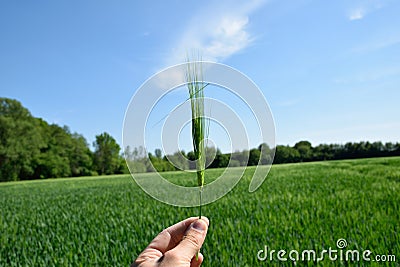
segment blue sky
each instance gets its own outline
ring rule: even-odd
[[[227,64],[241,71],[253,80],[263,92],[271,108],[275,121],[277,144],[292,144],[300,140],[310,140],[314,146],[320,143],[344,143],[348,141],[400,141],[400,15],[400,1],[371,0],[359,1],[292,1],[286,0],[248,1],[38,1],[0,1],[0,96],[18,99],[35,117],[41,117],[50,123],[69,126],[72,132],[82,133],[91,144],[96,135],[105,131],[113,135],[120,144],[125,110],[134,92],[149,77],[163,68],[184,61],[186,50],[195,49],[201,51],[203,58]]]

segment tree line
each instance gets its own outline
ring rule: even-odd
[[[114,138],[106,132],[97,135],[93,143],[94,151],[91,150],[85,138],[81,134],[71,132],[67,126],[62,127],[55,124],[49,124],[41,118],[35,118],[19,101],[6,98],[0,98],[0,181],[9,181],[58,177],[67,177],[129,173],[125,159],[132,171],[137,172],[170,171],[195,169],[195,157],[193,152],[178,151],[170,155],[162,155],[161,149],[156,149],[154,153],[148,152],[142,147],[134,148],[126,147],[123,152]],[[256,148],[230,153],[223,153],[217,148],[210,147],[206,149],[206,164],[207,168],[250,166],[261,164],[272,164],[360,158],[394,156],[400,156],[400,143],[364,142],[351,142],[344,144],[321,144],[313,148],[309,141],[301,141],[292,146],[278,145],[271,149],[265,142]]]
[[[176,152],[171,155],[162,155],[162,151],[156,148],[153,155],[151,152],[146,153],[145,149],[141,147],[132,149],[128,147],[124,150],[124,155],[131,171],[136,172],[152,172],[156,171],[161,172],[165,171],[186,170],[192,170],[196,169],[195,159],[195,155],[193,151],[186,153],[183,151]],[[237,151],[233,153],[222,153],[218,148],[210,147],[206,147],[205,151],[206,161],[206,168],[222,168],[227,167],[254,166],[260,164],[272,164],[273,152],[267,144],[263,143],[257,148],[249,150]]]
[[[261,165],[291,163],[331,160],[364,158],[379,157],[400,156],[400,143],[396,143],[388,142],[384,144],[381,142],[349,142],[345,144],[321,144],[313,148],[309,141],[301,141],[296,143],[293,147],[289,146],[278,145],[274,148],[270,148],[267,144],[264,143],[255,148],[249,150],[237,151],[233,153],[223,153],[218,149],[211,147],[206,147],[206,164],[207,168],[218,168]],[[186,170],[195,170],[194,153],[191,151],[187,153],[184,151],[175,152],[174,154],[162,156],[160,149],[155,149],[154,154],[150,153],[145,154],[144,148],[136,148],[132,150],[128,147],[125,151],[125,155],[130,169],[134,172],[152,172],[156,171],[161,172],[165,171]]]
[[[61,127],[55,124],[49,124],[42,119],[33,117],[29,111],[21,105],[19,101],[6,98],[0,98],[0,181],[9,181],[58,177],[65,177],[110,174],[122,173],[126,171],[126,164],[120,152],[120,147],[112,136],[107,133],[98,134],[94,143],[94,151],[90,150],[89,145],[84,137],[77,133],[71,133],[67,126]]]
[[[360,142],[348,142],[345,144],[321,144],[315,147],[312,147],[311,143],[307,141],[301,141],[292,146],[294,147],[280,145],[276,146],[276,151],[274,160],[274,164],[285,163],[307,162],[314,161],[334,160],[349,159],[394,156],[400,156],[400,143],[385,142],[385,144],[379,141],[375,142],[362,141]]]

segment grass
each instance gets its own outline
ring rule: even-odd
[[[299,250],[312,249],[320,251],[331,247],[336,250],[336,241],[340,238],[347,239],[348,249],[371,250],[374,254],[393,254],[397,256],[397,265],[400,260],[400,158],[387,158],[292,164],[273,166],[269,176],[259,190],[252,194],[247,192],[253,168],[248,168],[243,178],[231,192],[220,200],[203,207],[204,215],[210,218],[211,224],[207,238],[202,250],[205,257],[204,266],[261,266],[270,265],[269,261],[262,262],[257,259],[257,252],[266,245],[271,249]],[[5,183],[0,184],[0,266],[128,266],[156,234],[166,227],[189,216],[196,216],[197,209],[171,207],[154,200],[141,191],[129,176],[108,176]],[[172,181],[193,185],[193,179],[184,179],[188,174],[173,172],[167,174]],[[206,170],[206,179],[217,177],[221,169]],[[323,266],[349,265],[344,262],[331,262],[326,259]],[[278,262],[275,257],[274,265],[293,266],[290,262]],[[315,266],[314,262],[298,262],[299,266]],[[397,266],[393,263],[382,263],[378,266]]]

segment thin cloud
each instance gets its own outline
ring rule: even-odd
[[[350,11],[349,16],[349,20],[359,20],[363,18],[366,14],[366,10],[364,8],[360,7]]]
[[[380,9],[386,5],[388,1],[384,0],[368,0],[370,1],[365,1],[361,4],[349,10],[348,15],[348,19],[351,20],[349,21],[360,20],[366,17],[367,15]]]
[[[181,38],[173,45],[172,54],[167,60],[168,65],[179,63],[185,60],[185,55],[192,50],[199,52],[204,60],[217,61],[223,60],[243,50],[247,47],[254,41],[254,37],[249,31],[248,27],[250,23],[250,15],[266,2],[257,0],[243,4],[243,3],[230,4],[226,2],[224,6],[217,7],[213,6],[211,10],[200,10],[198,14],[194,16],[181,36]],[[204,14],[209,14],[206,20]]]
[[[277,106],[284,107],[290,107],[294,106],[300,102],[301,102],[301,99],[297,98],[295,99],[288,99],[277,103]]]
[[[389,66],[387,67],[370,69],[363,72],[358,73],[354,73],[350,76],[337,78],[333,80],[334,83],[339,84],[344,84],[365,83],[369,83],[379,81],[384,81],[388,79],[390,77],[397,77],[400,73],[400,68],[396,66]]]
[[[248,24],[249,20],[248,16],[235,18],[233,17],[224,17],[219,23],[215,30],[214,35],[210,39],[208,43],[203,43],[200,48],[203,50],[205,55],[211,59],[214,60],[226,58],[247,47],[252,41],[250,34],[246,31],[246,27]]]
[[[162,71],[157,74],[153,79],[152,77],[152,82],[154,83],[154,87],[163,90],[161,91],[166,91],[176,87],[185,83],[185,74],[181,68],[176,69],[176,68],[166,71]]]
[[[369,42],[358,46],[353,49],[353,52],[358,53],[363,53],[375,51],[383,49],[400,44],[400,35],[396,35],[395,33],[391,35],[386,37],[374,38],[375,39]]]

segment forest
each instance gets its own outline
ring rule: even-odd
[[[96,135],[92,148],[81,134],[70,131],[69,127],[46,123],[43,119],[32,116],[29,110],[16,100],[7,98],[0,98],[0,181],[11,181],[50,178],[103,175],[129,173],[126,162],[128,162],[131,171],[138,172],[167,171],[195,169],[193,152],[178,151],[172,155],[162,155],[161,149],[156,149],[153,153],[146,151],[143,147],[135,148],[126,147],[123,151],[120,146],[112,136],[106,132]],[[282,145],[271,147],[264,143],[253,149],[228,153],[223,153],[217,148],[212,147],[207,149],[206,163],[209,168],[214,168],[246,166],[254,166],[260,164],[273,164],[361,158],[400,156],[400,142],[349,142],[345,144],[323,144],[313,147],[309,141],[299,141],[294,146]]]

